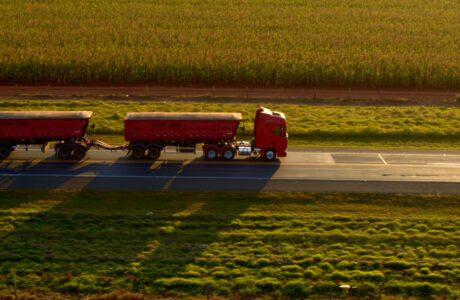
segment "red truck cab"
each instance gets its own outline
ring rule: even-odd
[[[254,150],[260,151],[266,159],[270,160],[274,159],[270,156],[273,155],[280,157],[286,157],[287,143],[288,138],[285,115],[280,112],[272,111],[261,106],[257,111],[254,123],[254,135],[253,146]]]

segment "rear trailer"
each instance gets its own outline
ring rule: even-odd
[[[251,142],[237,141],[235,137],[238,126],[242,119],[241,113],[180,113],[154,112],[128,113],[125,118],[125,138],[129,143],[129,147],[132,159],[142,159],[146,157],[150,159],[157,159],[167,146],[175,146],[177,152],[195,152],[197,144],[201,144],[205,158],[209,160],[215,160],[219,158],[226,160],[231,160],[237,155],[254,155],[262,157],[268,160],[273,160],[278,156],[286,156],[287,141],[286,128],[286,121],[284,115],[261,107],[256,113],[254,137]]]
[[[91,111],[28,111],[18,112],[2,111],[0,114],[0,160],[8,157],[10,153],[20,146],[25,146],[26,150],[35,146],[39,146],[42,151],[45,152],[50,142],[56,142],[55,147],[56,155],[62,159],[74,158],[79,159],[83,158],[90,147],[104,148],[106,146],[111,149],[121,147],[108,145],[96,140],[88,140],[86,136],[86,132],[92,113]]]

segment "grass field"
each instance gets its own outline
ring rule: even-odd
[[[172,84],[190,83],[247,85],[312,86],[418,87],[448,89],[460,87],[460,23],[458,19],[460,4],[459,0],[361,0],[328,1],[230,0],[159,0],[155,1],[127,0],[74,1],[70,0],[3,0],[0,7],[0,81],[77,83],[86,82],[125,83],[130,82]]]
[[[261,296],[297,298],[318,296],[322,298],[344,296],[344,291],[337,286],[347,283],[353,287],[349,292],[357,297],[445,297],[452,299],[460,297],[460,234],[460,196],[427,196],[363,194],[218,193],[91,191],[14,191],[2,190],[0,196],[0,292],[12,294],[15,281],[19,292],[73,295],[101,294],[114,290],[120,292],[134,292],[166,296],[191,295],[218,295],[234,299]]]
[[[372,107],[350,106],[313,106],[285,104],[281,105],[268,105],[270,109],[285,112],[288,122],[289,146],[314,146],[394,148],[423,148],[446,149],[460,149],[460,108],[428,107]],[[208,103],[202,102],[190,103],[172,102],[86,101],[18,101],[0,101],[0,110],[89,110],[94,111],[93,119],[96,125],[96,136],[91,128],[88,132],[89,136],[117,143],[124,143],[123,135],[124,117],[126,112],[137,111],[189,111],[242,112],[244,120],[240,126],[237,136],[241,138],[247,138],[252,135],[254,116],[258,106],[254,104],[226,103]]]

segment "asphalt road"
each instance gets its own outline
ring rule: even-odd
[[[22,150],[15,151],[10,157],[0,163],[0,188],[55,188],[80,189],[201,190],[251,191],[321,191],[423,193],[460,194],[460,151],[412,151],[376,150],[313,149],[290,149],[287,157],[271,163],[243,157],[231,162],[208,162],[201,159],[201,153],[191,154],[165,153],[157,162],[143,161],[131,161],[126,156],[126,152],[115,152],[95,150],[89,152],[87,158],[80,162],[56,160],[53,152],[44,153],[34,150],[26,152]]]

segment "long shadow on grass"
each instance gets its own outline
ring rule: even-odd
[[[29,216],[40,211],[47,210],[52,203],[44,203],[34,197],[28,197],[27,193],[7,190],[0,191],[0,239],[4,236],[15,230],[15,228],[21,225],[24,221],[28,220]]]
[[[155,293],[167,291],[206,294],[208,287],[204,285],[198,285],[189,286],[183,283],[176,283],[172,281],[170,285],[159,284],[156,280],[177,277],[183,277],[188,265],[196,263],[213,243],[220,241],[219,233],[230,225],[233,220],[245,212],[258,196],[253,193],[240,193],[228,194],[212,193],[203,195],[203,199],[193,201],[183,211],[173,215],[167,227],[160,227],[152,245],[154,247],[139,257],[139,288]],[[213,257],[207,257],[206,261],[212,261]]]
[[[0,239],[0,274],[5,274],[0,279],[0,286],[12,287],[12,273],[16,274],[18,290],[73,294],[79,289],[81,293],[100,293],[118,289],[140,291],[147,285],[151,285],[156,278],[171,276],[183,269],[206,249],[208,245],[218,240],[218,232],[229,224],[233,218],[245,211],[249,205],[249,201],[241,200],[239,195],[227,197],[214,193],[152,192],[93,191],[52,193],[31,190],[32,197],[26,193],[20,197],[32,201],[42,199],[51,201],[48,206],[29,215],[27,219]]]

